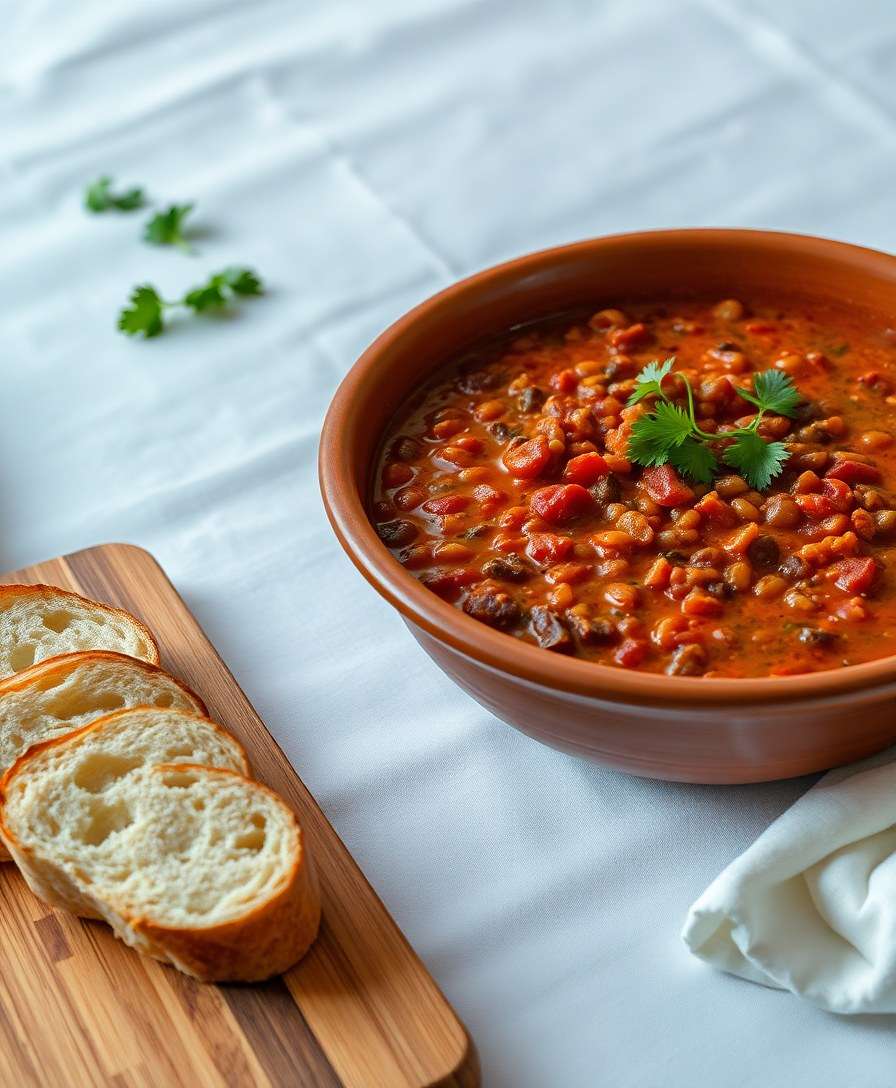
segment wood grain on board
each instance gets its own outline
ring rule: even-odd
[[[246,747],[256,776],[279,792],[296,810],[317,863],[324,906],[320,936],[308,955],[287,974],[260,985],[203,985],[124,946],[105,925],[52,910],[31,894],[12,864],[0,866],[0,1082],[4,1085],[112,1085],[116,1088],[291,1086],[298,1088],[413,1088],[425,1085],[471,1088],[479,1083],[477,1057],[466,1031],[153,557],[141,549],[112,543],[3,575],[0,582],[46,582],[130,610],[152,628],[160,644],[163,665],[203,697],[212,717],[231,730]]]

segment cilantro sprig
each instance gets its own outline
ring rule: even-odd
[[[134,187],[116,193],[112,191],[113,177],[104,174],[86,187],[84,194],[84,204],[86,209],[95,214],[113,210],[128,212],[142,208],[145,203],[145,194],[143,189],[139,187]]]
[[[133,289],[127,306],[120,311],[117,326],[120,331],[130,336],[142,335],[146,339],[157,336],[165,330],[165,313],[172,308],[183,307],[198,313],[225,307],[236,297],[248,297],[261,295],[263,291],[261,280],[250,267],[233,266],[213,275],[204,283],[186,292],[180,299],[166,301],[151,284],[141,284]]]
[[[183,204],[171,204],[165,211],[156,213],[145,225],[143,236],[143,240],[151,244],[175,246],[187,252],[193,251],[188,239],[184,232],[184,222],[194,208],[194,203],[190,202]]]
[[[675,361],[674,357],[647,364],[636,378],[635,388],[628,400],[630,407],[649,397],[655,398],[654,409],[634,422],[629,440],[628,455],[631,460],[645,467],[671,464],[683,474],[699,482],[708,483],[719,469],[719,460],[738,471],[754,489],[762,491],[779,475],[788,456],[786,445],[779,441],[767,441],[757,432],[766,413],[792,417],[801,397],[789,376],[779,370],[768,370],[754,374],[752,389],[736,388],[737,394],[758,410],[749,426],[715,433],[706,432],[698,426],[695,415],[693,391],[686,377],[680,374],[686,392],[686,408],[674,403],[663,390],[663,381],[672,371]],[[717,456],[711,446],[722,442],[727,443]]]

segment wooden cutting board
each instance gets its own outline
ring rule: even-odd
[[[46,582],[128,609],[147,623],[160,642],[163,665],[193,688],[207,703],[212,717],[232,731],[246,747],[257,777],[282,794],[297,812],[315,857],[321,882],[323,913],[320,936],[308,955],[290,973],[261,985],[204,985],[132,951],[113,937],[109,927],[49,909],[30,892],[11,863],[0,866],[0,1081],[4,1085],[113,1085],[117,1088],[292,1086],[299,1088],[415,1088],[426,1085],[466,1088],[479,1084],[477,1054],[464,1028],[151,554],[132,546],[113,544],[89,549],[2,576],[1,582]]]

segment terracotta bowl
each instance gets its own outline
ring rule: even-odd
[[[585,305],[597,309],[639,299],[656,300],[693,295],[710,298],[785,295],[846,301],[893,323],[896,312],[896,257],[831,241],[789,234],[732,230],[676,230],[612,236],[531,254],[472,276],[425,301],[386,330],[358,360],[335,395],[322,432],[319,475],[328,516],[344,550],[375,589],[396,607],[423,648],[463,689],[500,718],[542,742],[641,776],[705,783],[745,783],[805,774],[866,756],[896,740],[896,657],[807,675],[753,679],[705,679],[645,674],[558,656],[484,626],[436,596],[402,568],[378,539],[365,513],[380,442],[391,417],[408,394],[440,366],[483,339],[516,325]]]

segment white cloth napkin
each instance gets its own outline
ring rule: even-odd
[[[750,848],[725,869],[690,908],[682,936],[692,953],[718,968],[764,985],[788,990],[822,1008],[837,1013],[896,1013],[896,749],[890,749],[865,761],[830,772],[766,830]]]

